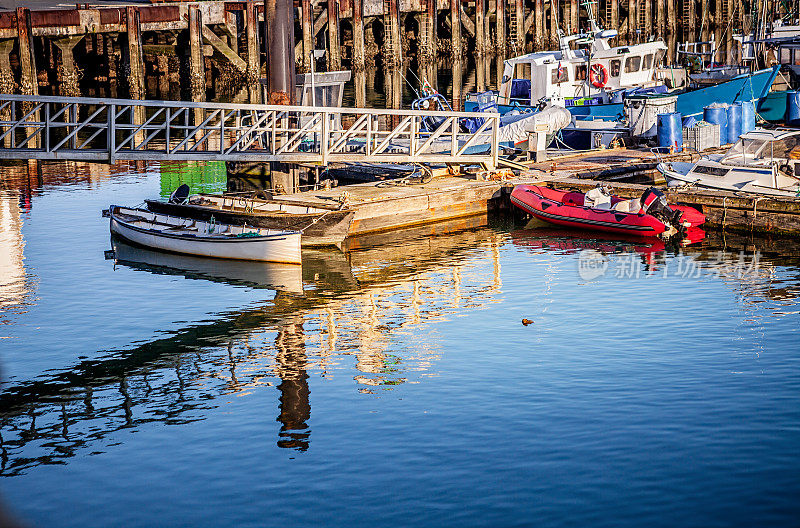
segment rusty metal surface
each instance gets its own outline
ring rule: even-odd
[[[267,51],[267,87],[269,104],[293,104],[294,94],[295,64],[294,48],[295,44],[294,31],[294,12],[292,0],[265,0],[265,39]]]
[[[0,12],[0,29],[16,29],[16,16],[14,12],[8,11],[10,12]]]
[[[139,8],[140,23],[172,22],[181,20],[180,9],[178,6],[152,6],[148,7],[143,7]]]
[[[100,16],[100,23],[104,25],[115,24],[115,25],[124,23],[125,18],[124,15],[125,10],[121,8],[105,8],[99,10]]]
[[[79,11],[75,9],[69,10],[47,10],[31,11],[31,23],[32,27],[49,27],[72,26],[78,26],[81,24]]]

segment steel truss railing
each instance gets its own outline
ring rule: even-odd
[[[65,159],[112,162],[116,160],[194,160],[261,161],[295,163],[366,162],[483,164],[495,168],[498,154],[499,114],[378,109],[282,106],[133,100],[12,95],[0,95],[0,159]],[[478,128],[474,133],[461,132],[461,118],[477,118]]]

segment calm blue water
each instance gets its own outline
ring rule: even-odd
[[[158,165],[105,167],[60,164],[30,172],[24,167],[5,168],[0,201],[0,364],[4,378],[0,399],[0,491],[8,509],[35,526],[754,526],[800,525],[800,306],[800,260],[786,256],[721,253],[707,241],[679,252],[637,243],[576,238],[572,233],[515,228],[507,221],[480,227],[476,221],[382,237],[348,254],[332,251],[307,252],[302,269],[259,265],[231,267],[208,261],[175,259],[123,246],[111,260],[107,220],[99,212],[110,203],[134,204],[162,194],[181,177],[210,189],[219,183],[213,170]],[[578,274],[588,257],[597,257],[606,274],[587,279]]]

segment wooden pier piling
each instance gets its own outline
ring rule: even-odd
[[[307,73],[311,71],[311,62],[313,59],[311,55],[314,48],[314,41],[315,39],[313,13],[311,0],[301,0],[301,16],[302,32],[303,54],[301,63],[303,72]]]
[[[450,11],[451,33],[451,52],[453,57],[460,56],[465,50],[462,49],[461,42],[461,17],[460,0],[450,0]]]
[[[341,59],[340,26],[340,4],[339,0],[328,0],[328,50],[326,63],[328,71],[338,71],[342,69]]]
[[[183,82],[181,89],[197,98],[205,89],[219,98],[220,87],[247,83],[251,102],[258,100],[257,80],[261,76],[259,18],[263,9],[260,1],[248,0],[213,1],[130,7],[102,7],[30,11],[24,8],[0,15],[0,90],[28,93],[77,94],[79,74],[87,95],[146,97],[173,95],[169,84]],[[498,78],[489,81],[491,67],[477,72],[476,88],[496,87],[502,75],[502,61],[508,52],[520,53],[556,48],[559,28],[568,34],[582,29],[580,16],[587,16],[577,0],[303,0],[297,0],[301,34],[295,41],[295,59],[302,71],[310,71],[312,49],[325,46],[327,69],[350,68],[355,74],[375,65],[378,52],[388,73],[415,59],[420,77],[436,87],[436,63],[440,45],[453,57],[474,52],[476,57],[496,57]],[[662,37],[668,44],[667,64],[675,64],[677,41],[717,40],[717,60],[730,62],[741,55],[733,34],[751,31],[753,12],[761,19],[782,16],[793,8],[785,3],[726,0],[598,0],[595,17],[602,27],[619,30],[613,45],[624,45]],[[357,102],[364,105],[363,83],[356,83]],[[178,60],[189,66],[190,75],[179,76]],[[121,93],[116,92],[120,76],[125,79]],[[191,32],[189,18],[196,24]],[[117,68],[121,59],[126,68]]]

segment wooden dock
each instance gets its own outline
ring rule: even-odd
[[[356,213],[348,238],[356,238],[363,235],[481,214],[498,210],[511,209],[509,195],[515,184],[534,183],[584,191],[599,185],[610,186],[615,194],[628,198],[639,197],[648,187],[655,186],[664,190],[670,202],[693,206],[705,214],[707,219],[703,229],[741,234],[786,237],[800,235],[800,200],[770,198],[748,194],[692,188],[668,188],[656,176],[654,155],[647,150],[615,149],[606,151],[585,152],[531,165],[531,169],[513,177],[486,181],[471,175],[437,177],[422,185],[401,185],[392,180],[344,186],[327,190],[310,191],[274,197],[280,200],[304,202],[330,206],[345,200]],[[698,154],[672,154],[671,159],[690,159]]]
[[[500,206],[492,200],[502,200],[502,183],[494,181],[482,181],[454,176],[436,177],[424,184],[400,185],[391,180],[383,182],[358,184],[325,190],[312,191],[276,196],[275,199],[290,202],[294,201],[322,206],[343,203],[356,211],[349,233],[348,238],[355,238],[369,234],[485,214],[494,207]]]

